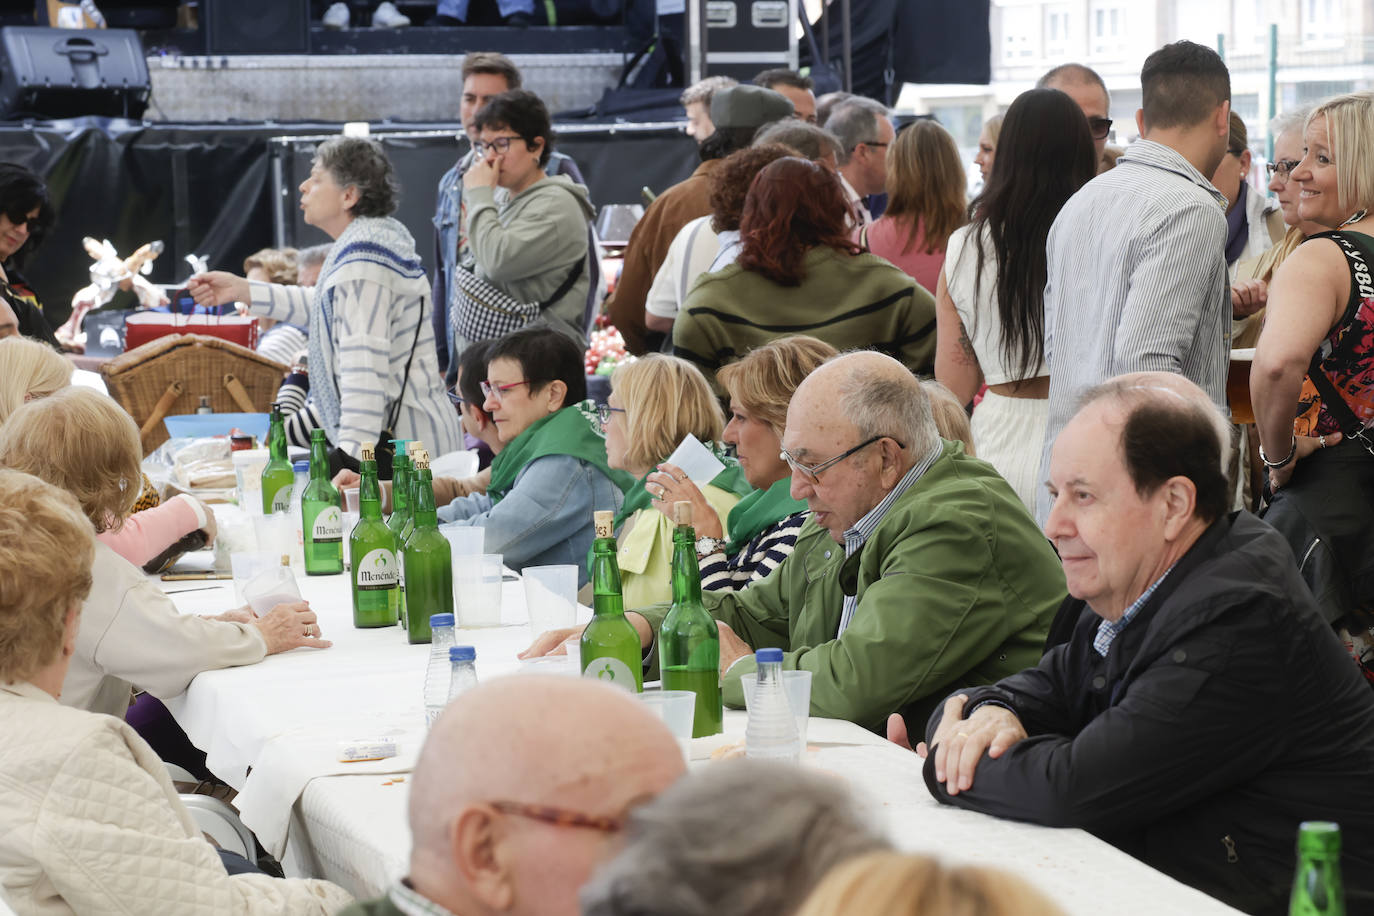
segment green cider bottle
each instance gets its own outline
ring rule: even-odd
[[[428,456],[421,451],[415,466],[418,477],[417,498],[414,508],[414,529],[404,546],[404,564],[406,579],[408,616],[407,627],[408,639],[411,644],[431,642],[430,617],[437,614],[453,614],[454,602],[450,544],[438,528]]]
[[[401,533],[411,515],[411,502],[410,497],[413,469],[405,447],[407,440],[392,440],[394,448],[392,491],[392,511],[387,520],[386,525],[396,537],[398,558],[401,562],[398,589],[398,620],[402,628],[407,627],[407,608],[405,575],[403,553],[404,542]]]
[[[329,467],[324,429],[313,429],[311,436],[310,478],[302,495],[302,525],[305,568],[307,575],[329,575],[343,573],[343,523],[340,492],[330,483],[328,476]]]
[[[408,479],[408,486],[407,501],[412,510],[398,532],[398,543],[403,546],[410,536],[414,529],[414,507],[417,503],[419,476],[415,469],[415,462],[417,455],[424,451],[422,443],[417,440],[409,443],[407,450],[409,461],[412,471]]]
[[[713,735],[722,732],[723,707],[719,669],[720,649],[718,628],[715,621],[705,610],[702,603],[700,575],[695,548],[696,537],[692,524],[691,503],[678,501],[674,506],[674,549],[671,569],[672,605],[659,630],[662,689],[693,691],[696,695],[693,738]]]
[[[1339,825],[1331,822],[1313,821],[1300,823],[1297,841],[1297,868],[1290,899],[1289,916],[1345,916],[1346,910],[1344,889],[1340,865],[1341,835]]]
[[[270,416],[268,438],[269,460],[261,475],[262,505],[264,515],[289,511],[294,481],[294,473],[288,455],[284,421],[279,405],[273,404]]]
[[[617,545],[613,530],[614,512],[598,511],[593,513],[596,536],[592,546],[593,619],[583,631],[580,641],[581,672],[584,677],[594,678],[639,693],[643,691],[642,654],[639,635],[624,615],[620,573],[616,557]]]
[[[364,443],[361,454],[359,500],[360,516],[350,535],[350,555],[353,559],[351,585],[354,625],[359,628],[394,626],[398,619],[399,566],[396,537],[381,518],[381,497],[373,443]]]

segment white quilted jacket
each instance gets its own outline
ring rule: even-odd
[[[122,720],[61,706],[48,694],[29,683],[0,685],[0,882],[0,887],[19,916],[160,916],[228,916],[238,914],[333,914],[352,901],[345,891],[325,881],[272,878],[260,875],[227,876],[216,851],[203,837],[177,795],[156,753]]]

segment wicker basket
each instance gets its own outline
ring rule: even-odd
[[[195,413],[202,396],[207,396],[214,412],[268,412],[288,367],[241,346],[214,337],[198,335],[169,335],[148,343],[104,363],[100,370],[112,398],[121,405],[140,426],[145,456],[169,438],[163,421],[164,416]]]

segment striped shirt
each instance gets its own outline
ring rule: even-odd
[[[934,445],[926,455],[901,478],[893,489],[873,508],[844,533],[845,558],[851,557],[859,551],[877,528],[893,504],[916,483],[943,453],[943,440],[937,438]],[[836,638],[842,635],[850,623],[857,607],[858,600],[857,595],[845,594],[842,615]]]
[[[1041,465],[1041,478],[1048,478],[1050,450],[1058,434],[1075,413],[1080,398],[1090,388],[1120,374],[1155,369],[1183,374],[1203,388],[1224,411],[1232,316],[1224,248],[1227,232],[1224,197],[1178,151],[1143,138],[1132,144],[1113,169],[1090,181],[1067,202],[1052,225],[1047,244],[1047,283],[1044,295],[1045,358],[1050,378],[1049,419]],[[1042,488],[1037,500],[1037,518],[1043,525],[1050,509],[1048,495]]]
[[[308,349],[308,336],[303,328],[280,322],[265,332],[260,339],[256,351],[264,357],[289,366],[293,364],[299,355]]]
[[[700,559],[700,571],[703,591],[738,591],[770,574],[793,550],[798,535],[807,517],[807,513],[803,511],[786,517],[758,534],[731,558],[721,550]]]

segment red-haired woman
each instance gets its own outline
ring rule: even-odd
[[[928,375],[934,370],[935,310],[933,298],[906,274],[881,258],[865,252],[849,238],[847,204],[840,184],[833,172],[811,161],[788,156],[765,167],[751,184],[740,223],[742,250],[736,263],[699,278],[689,293],[674,328],[674,353],[694,362],[711,378],[717,369],[773,338],[802,334],[820,339],[838,349],[871,348],[892,355],[917,373]]]

